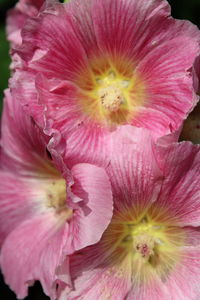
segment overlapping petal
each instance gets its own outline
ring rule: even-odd
[[[19,102],[12,98],[9,91],[7,91],[3,116],[3,129],[1,139],[1,147],[0,194],[0,232],[1,252],[0,260],[2,271],[5,277],[6,281],[15,292],[20,299],[27,295],[28,287],[36,280],[40,280],[45,293],[55,299],[59,289],[67,284],[70,288],[70,273],[62,274],[69,269],[61,264],[67,261],[66,255],[76,250],[97,242],[108,225],[112,216],[112,195],[110,182],[105,170],[90,164],[75,164],[71,171],[54,148],[60,135],[54,130],[50,140],[32,120]],[[95,221],[95,230],[90,229]],[[58,275],[63,278],[58,280]],[[15,277],[16,271],[19,276]],[[8,267],[11,263],[12,268]]]
[[[112,156],[110,160],[110,163],[107,169],[112,186],[115,202],[115,208],[120,211],[129,207],[135,206],[138,210],[145,211],[152,202],[156,201],[160,188],[163,175],[158,165],[154,151],[154,144],[152,135],[148,130],[126,125],[128,126],[123,126],[113,133],[111,138]]]
[[[44,0],[21,0],[16,4],[15,8],[11,9],[8,14],[7,21],[7,37],[9,41],[10,41],[12,46],[16,46],[20,45],[22,41],[21,36],[21,31],[26,22],[28,18],[36,16],[44,3]]]
[[[159,197],[157,203],[160,207],[163,212],[167,209],[169,218],[173,218],[182,226],[190,225],[195,226],[199,226],[200,208],[199,197],[200,193],[199,189],[200,155],[200,150],[199,146],[194,146],[189,142],[183,142],[179,144],[174,144],[169,147],[166,147],[163,151],[164,164],[163,165],[165,177]]]
[[[63,255],[62,251],[66,240],[68,229],[68,224],[62,227],[63,223],[59,224],[58,219],[51,214],[43,214],[38,216],[33,217],[29,220],[27,220],[15,228],[15,230],[9,234],[2,247],[0,261],[3,274],[7,283],[11,288],[17,294],[18,298],[24,298],[27,294],[27,290],[30,285],[32,285],[35,280],[40,280],[45,293],[51,297],[51,299],[56,299],[56,280],[57,282],[56,270],[63,260]]]

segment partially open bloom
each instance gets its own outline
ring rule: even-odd
[[[58,287],[71,284],[67,263],[67,254],[72,253],[76,250],[97,242],[109,223],[112,216],[112,193],[108,177],[103,169],[90,164],[77,164],[69,171],[53,148],[55,141],[60,135],[55,133],[50,141],[44,136],[31,118],[25,114],[20,105],[11,98],[9,91],[6,91],[6,101],[3,116],[0,160],[1,164],[0,173],[0,240],[1,246],[0,263],[1,269],[7,283],[20,299],[26,297],[28,287],[36,280],[40,280],[46,294],[55,300]],[[65,260],[65,267],[61,266]]]
[[[68,148],[65,154],[67,158],[76,151],[77,156],[81,155],[81,159],[97,157],[104,152],[105,139],[108,134],[119,126],[126,124],[148,128],[153,131],[155,138],[175,131],[181,126],[183,121],[198,99],[194,92],[191,71],[195,59],[199,52],[199,30],[189,22],[174,19],[170,17],[170,8],[166,0],[103,0],[73,0],[66,4],[56,3],[49,3],[45,11],[41,12],[38,17],[28,21],[22,33],[23,42],[21,48],[16,52],[23,61],[15,86],[15,97],[19,98],[29,109],[30,113],[34,116],[37,104],[39,111],[41,103],[45,106],[46,129],[53,128],[59,130],[67,142]],[[36,86],[37,92],[35,97],[29,97],[30,88],[35,90]]]
[[[60,299],[109,300],[144,300],[148,299],[157,300],[187,300],[198,299],[200,295],[199,283],[200,277],[200,213],[199,190],[200,148],[188,143],[175,144],[161,151],[164,156],[162,163],[164,178],[160,176],[150,143],[150,139],[144,130],[131,130],[127,128],[125,136],[114,142],[115,151],[108,171],[111,181],[114,200],[114,214],[110,224],[104,233],[99,243],[88,247],[80,251],[70,257],[72,278],[74,282],[74,291],[69,293],[67,289]],[[146,148],[140,145],[145,141]]]

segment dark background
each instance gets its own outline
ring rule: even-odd
[[[6,42],[5,27],[5,23],[6,13],[8,9],[14,6],[17,1],[13,0],[0,0],[0,109],[3,97],[3,90],[7,87],[8,83],[9,73],[9,68],[8,68],[10,61],[8,53],[9,49],[8,43]],[[200,27],[200,0],[168,0],[172,7],[172,15],[177,18],[182,19],[188,19]],[[30,292],[26,300],[44,300],[49,298],[44,295],[41,288],[40,284],[36,283],[34,287],[30,288]],[[0,277],[0,298],[3,300],[16,300],[15,294],[11,292],[5,284],[4,286],[2,277]],[[18,274],[15,275],[18,276]]]

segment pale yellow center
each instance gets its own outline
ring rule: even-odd
[[[130,82],[127,80],[120,78],[114,71],[110,71],[109,73],[105,75],[100,78],[96,78],[97,86],[97,97],[102,108],[104,112],[105,113],[109,113],[116,112],[121,108],[124,106],[127,106],[127,97],[128,99],[127,90]]]
[[[99,96],[102,107],[110,112],[117,112],[121,105],[125,103],[125,99],[120,89],[114,85],[110,85],[109,87],[103,88],[98,91]]]
[[[126,224],[125,235],[121,243],[126,247],[128,247],[136,259],[144,263],[149,262],[151,263],[152,259],[154,260],[158,255],[159,250],[169,249],[172,246],[165,233],[166,228],[163,226],[155,224],[152,222],[147,220],[146,216],[139,222],[135,224]]]
[[[67,206],[67,200],[66,183],[64,179],[55,177],[56,178],[43,180],[42,183],[43,187],[42,188],[45,192],[46,203],[45,204],[46,207],[54,210],[56,214],[62,214],[65,218],[70,218],[72,214],[72,210]]]
[[[61,209],[59,208],[65,207],[66,203],[66,196],[67,198],[66,189],[66,184],[64,179],[57,179],[50,181],[48,185],[46,190],[47,194],[47,205],[56,209]]]

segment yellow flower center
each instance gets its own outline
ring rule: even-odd
[[[170,242],[170,236],[167,235],[167,227],[163,225],[159,225],[153,222],[146,217],[145,217],[137,223],[127,224],[124,228],[124,237],[122,240],[122,245],[129,249],[134,258],[135,259],[140,260],[141,263],[150,263],[153,267],[157,263],[159,263],[159,252],[165,251],[173,251],[174,247]]]
[[[46,189],[47,197],[47,205],[48,207],[52,207],[58,210],[64,207],[65,207],[66,203],[67,194],[66,193],[66,184],[64,179],[54,179],[49,182]]]
[[[81,88],[81,93],[78,97],[82,110],[96,121],[107,126],[115,124],[129,124],[141,106],[143,106],[146,100],[145,97],[145,87],[144,83],[137,72],[135,72],[133,65],[122,59],[113,63],[109,61],[97,59],[91,62],[91,72],[88,76],[84,73],[81,74],[77,81],[77,85]]]
[[[109,251],[112,247],[112,253],[110,257],[111,264],[115,275],[118,277],[120,273],[124,273],[131,272],[131,275],[135,281],[139,284],[143,282],[147,283],[156,273],[163,281],[180,261],[182,256],[182,247],[185,243],[185,236],[182,228],[172,224],[153,218],[154,211],[149,210],[145,216],[132,217],[136,213],[130,209],[127,212],[114,217],[110,225],[104,234],[102,241],[103,251]],[[162,210],[162,216],[166,217]],[[160,211],[156,209],[156,210],[159,215]]]
[[[108,113],[117,112],[120,108],[123,105],[127,105],[126,96],[126,89],[127,89],[130,82],[129,80],[125,80],[119,79],[115,73],[114,72],[110,72],[107,76],[100,78],[102,79],[98,78],[96,80],[98,85],[97,92],[97,98],[99,98],[99,101],[105,114]]]
[[[38,203],[39,200],[39,205],[40,209],[46,211],[48,209],[52,210],[56,215],[62,216],[61,220],[62,219],[66,219],[65,220],[71,217],[72,215],[72,209],[69,208],[67,204],[67,199],[66,182],[54,168],[55,173],[47,173],[42,175],[38,183],[38,179],[35,183],[36,184],[35,189],[35,199]]]
[[[54,210],[57,215],[58,213],[62,220],[70,219],[73,213],[72,209],[70,209],[67,205],[67,200],[66,183],[64,179],[60,178],[56,178],[52,180],[49,180],[47,185],[46,186],[45,191],[46,189],[46,200],[47,198],[46,206]]]

